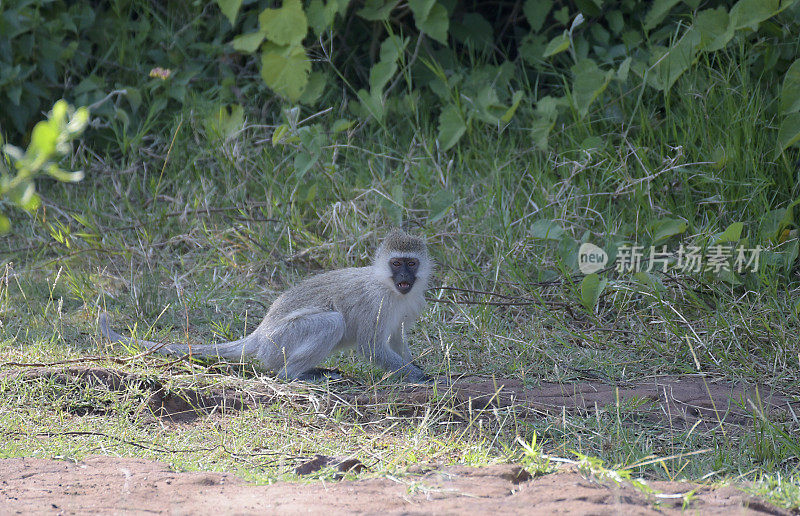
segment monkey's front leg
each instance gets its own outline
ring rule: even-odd
[[[410,361],[410,351],[408,351],[409,359],[403,357],[392,348],[392,336],[388,338],[380,341],[369,340],[360,344],[359,349],[364,356],[392,374],[398,374],[413,382],[427,383],[434,380],[420,368]]]
[[[403,332],[399,329],[392,334],[389,341],[389,345],[391,349],[401,356],[404,362],[408,363],[412,362],[412,355],[407,340],[403,340]],[[436,378],[432,377],[424,372],[423,370],[412,363],[412,366],[420,370],[423,376],[419,381],[426,383],[436,383],[445,386],[450,385],[450,381],[444,376],[440,376]]]
[[[391,349],[401,356],[404,361],[408,362],[412,362],[411,352],[409,347],[407,343],[403,338],[403,332],[399,329],[392,334],[389,341],[389,345]]]

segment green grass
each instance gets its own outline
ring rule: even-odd
[[[474,127],[450,153],[438,152],[435,141],[436,125],[424,103],[390,117],[382,128],[377,123],[330,135],[316,165],[299,178],[292,161],[302,148],[272,144],[272,130],[282,119],[265,124],[252,110],[245,130],[223,143],[206,138],[199,115],[214,102],[202,101],[147,139],[147,145],[124,156],[96,156],[80,148],[74,166],[86,168],[86,180],[74,186],[40,182],[45,207],[31,216],[13,211],[13,233],[0,240],[0,362],[44,363],[98,356],[96,364],[155,378],[174,388],[230,385],[247,394],[271,386],[283,393],[272,405],[204,417],[188,425],[160,424],[140,408],[145,394],[110,392],[84,385],[65,386],[41,380],[1,380],[0,423],[4,433],[3,456],[80,457],[95,453],[143,456],[167,461],[178,469],[232,471],[259,482],[291,477],[298,458],[321,454],[357,457],[374,471],[396,473],[417,462],[484,463],[524,459],[516,435],[529,442],[535,431],[543,453],[572,458],[572,451],[601,459],[611,469],[630,468],[635,477],[756,482],[756,491],[796,509],[800,453],[794,437],[800,429],[797,419],[761,422],[736,432],[685,431],[637,420],[637,406],[601,407],[597,414],[523,416],[507,409],[460,417],[444,401],[407,414],[394,403],[360,407],[330,401],[350,386],[288,387],[245,368],[178,362],[152,355],[131,360],[140,350],[98,343],[95,316],[100,305],[110,312],[114,326],[154,339],[188,336],[196,342],[235,338],[256,326],[272,300],[286,287],[319,270],[367,263],[385,228],[400,221],[427,237],[439,267],[434,285],[469,290],[432,290],[430,306],[411,335],[413,352],[427,372],[571,383],[591,378],[624,383],[656,375],[702,373],[709,378],[762,383],[796,399],[800,394],[796,268],[765,264],[761,273],[746,275],[735,287],[710,274],[656,274],[664,290],[644,288],[630,276],[608,271],[609,284],[593,312],[580,305],[580,279],[556,244],[528,237],[536,220],[554,220],[576,241],[587,239],[603,247],[625,241],[650,244],[652,223],[670,217],[688,221],[684,242],[699,245],[734,222],[744,222],[748,243],[767,245],[764,215],[798,197],[794,152],[772,161],[776,125],[773,114],[774,93],[739,67],[747,55],[732,55],[683,77],[668,96],[609,91],[591,116],[555,128],[548,153],[534,147],[528,128],[533,107],[521,106],[513,124],[502,131]],[[346,355],[328,361],[365,385],[379,381],[381,375],[357,357]],[[313,120],[326,130],[349,113],[336,106]],[[444,189],[456,200],[442,213],[436,197]]]

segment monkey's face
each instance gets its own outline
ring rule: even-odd
[[[416,258],[402,257],[392,257],[389,261],[389,266],[395,288],[402,294],[406,294],[410,292],[416,280],[416,277],[419,266],[419,262]]]

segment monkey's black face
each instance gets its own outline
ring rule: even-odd
[[[392,274],[392,279],[396,289],[402,294],[407,294],[412,288],[414,284],[419,264],[418,260],[415,258],[394,257],[389,260],[389,267]]]

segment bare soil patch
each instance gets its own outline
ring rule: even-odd
[[[568,466],[555,473],[535,478],[516,465],[499,465],[477,468],[451,466],[438,468],[417,466],[406,475],[392,478],[372,478],[312,484],[279,482],[271,485],[250,485],[229,474],[172,471],[163,463],[138,459],[97,456],[78,462],[25,458],[0,460],[0,511],[4,514],[233,514],[414,514],[628,514],[635,515],[691,513],[696,514],[790,514],[730,487],[714,488],[679,482],[653,482],[649,485],[662,494],[655,495],[644,494],[628,485],[605,484],[585,477]],[[688,499],[680,495],[695,491]]]
[[[641,382],[617,385],[596,381],[588,381],[568,384],[545,382],[533,387],[526,387],[520,380],[506,379],[467,379],[453,385],[452,392],[461,405],[474,409],[493,407],[513,407],[528,414],[590,413],[605,407],[619,407],[622,413],[635,413],[639,421],[667,423],[677,430],[694,426],[699,421],[702,427],[713,429],[721,425],[746,425],[752,423],[754,415],[797,414],[800,409],[800,398],[794,398],[774,392],[769,386],[736,384],[691,375],[681,376],[657,376]],[[416,386],[401,389],[401,395],[393,394],[394,401],[422,403],[433,395],[433,388]],[[378,401],[387,395],[375,393],[358,398],[364,400]]]
[[[789,514],[731,487],[717,488],[677,482],[650,482],[657,494],[647,494],[628,485],[588,478],[569,465],[555,473],[532,479],[520,466],[502,465],[478,468],[459,466],[414,466],[405,476],[313,483],[278,483],[267,486],[250,485],[230,474],[173,472],[163,463],[137,459],[96,456],[80,462],[25,458],[0,460],[0,513],[168,513],[191,514],[238,513],[295,514],[301,512],[337,514],[349,513],[459,514],[463,513],[528,514],[574,513],[587,514],[669,514],[689,510],[704,514]],[[750,425],[756,413],[800,412],[800,401],[762,386],[729,384],[693,376],[673,377],[661,376],[634,384],[610,385],[595,381],[566,384],[544,383],[529,388],[516,380],[461,379],[448,387],[414,386],[363,387],[344,381],[327,394],[331,405],[343,404],[361,407],[389,403],[411,412],[435,404],[446,404],[454,415],[494,407],[511,407],[523,417],[537,417],[543,413],[587,413],[610,405],[647,420],[660,421],[678,429],[697,424],[710,428]],[[73,367],[14,370],[0,375],[7,379],[74,383],[121,392],[136,390],[145,400],[151,416],[183,425],[211,411],[237,410],[278,400],[301,403],[308,399],[309,386],[265,383],[262,387],[244,392],[228,388],[170,389],[157,380],[106,368]],[[330,467],[339,479],[348,471],[362,472],[364,478],[371,475],[363,464],[353,459],[317,456],[298,466],[295,473],[304,474]]]
[[[645,422],[664,424],[678,431],[698,425],[711,432],[721,427],[747,426],[760,414],[782,417],[800,413],[800,399],[779,393],[764,385],[735,384],[694,375],[653,377],[639,382],[620,385],[591,381],[566,384],[546,382],[526,387],[520,380],[507,379],[463,378],[446,387],[417,385],[364,387],[347,381],[332,385],[334,394],[320,403],[332,405],[375,406],[390,403],[402,412],[423,411],[432,404],[446,404],[453,415],[462,414],[465,420],[472,411],[506,406],[518,411],[521,417],[537,417],[542,414],[580,413],[587,414],[610,406],[623,415],[622,424]],[[305,386],[290,384],[264,385],[244,391],[227,388],[168,388],[155,379],[105,368],[72,367],[68,368],[41,368],[6,371],[0,377],[21,380],[47,379],[62,384],[73,382],[120,392],[136,389],[145,393],[149,415],[177,423],[188,423],[211,411],[240,410],[247,407],[281,400],[302,403],[307,400],[309,392]],[[102,411],[103,407],[89,407],[95,412]]]

